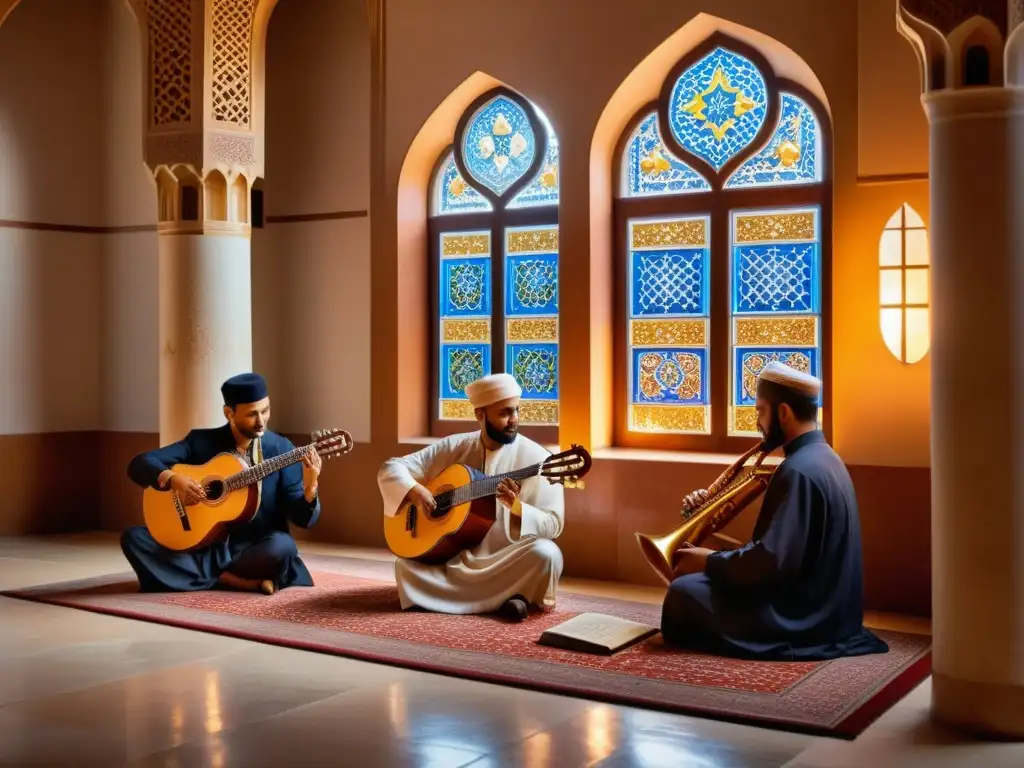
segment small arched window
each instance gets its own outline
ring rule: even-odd
[[[558,140],[550,123],[535,105],[507,88],[499,87],[482,95],[466,110],[455,132],[453,144],[439,158],[431,190],[430,239],[436,289],[432,290],[435,312],[434,393],[431,398],[432,430],[435,435],[463,431],[475,415],[465,393],[465,386],[485,374],[504,371],[513,374],[523,389],[519,421],[538,439],[557,439],[555,428],[559,422],[558,237],[559,167]]]
[[[880,249],[880,321],[883,338],[889,351],[904,364],[918,363],[927,353],[930,345],[929,280],[929,255],[927,229],[919,214],[909,204],[904,204],[890,218],[881,236]]]

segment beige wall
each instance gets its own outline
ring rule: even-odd
[[[347,428],[358,442],[370,440],[370,250],[368,217],[357,217],[271,225],[253,238],[254,344],[255,366],[267,375],[274,394],[276,428],[299,433],[326,427]],[[365,212],[369,207],[369,44],[363,0],[283,0],[274,11],[268,32],[267,75],[266,211],[270,217]]]
[[[103,34],[103,8],[92,3],[70,3],[59,0],[32,0],[17,7],[0,28],[0,220],[86,226],[102,225],[105,171],[101,148],[104,131],[102,88],[103,72],[96,42]],[[102,248],[99,237],[80,234],[4,228],[0,235],[0,435],[99,429],[100,425],[98,351],[100,347],[99,295]]]
[[[919,67],[912,48],[898,32],[895,21],[896,7],[894,0],[859,0],[858,29],[858,146],[859,150],[858,173],[863,177],[928,173],[929,142],[927,121],[920,103],[920,82]]]

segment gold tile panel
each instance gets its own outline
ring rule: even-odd
[[[732,429],[730,430],[732,434],[745,433],[758,434],[756,409],[751,406],[732,407]]]
[[[518,318],[506,320],[506,342],[558,342],[558,318]]]
[[[475,421],[474,409],[468,400],[441,400],[441,418],[443,419]]]
[[[707,322],[704,318],[693,320],[631,320],[630,325],[631,331],[630,335],[631,339],[630,343],[634,346],[703,346],[707,344]]]
[[[633,431],[643,432],[708,433],[708,408],[704,406],[658,406],[632,405],[631,410],[631,427]]]
[[[703,219],[689,219],[687,220],[663,221],[634,224],[632,228],[632,248],[638,248],[668,246],[704,246],[707,242],[707,221]]]
[[[507,250],[509,254],[529,252],[557,253],[559,245],[558,228],[544,228],[533,230],[518,230],[509,232]]]
[[[775,241],[788,241],[815,240],[816,234],[815,212],[811,211],[796,211],[783,213],[743,215],[735,217],[735,243],[745,243]]]
[[[746,346],[785,345],[816,346],[818,342],[817,336],[818,320],[812,317],[799,317],[797,318],[736,318],[735,323],[735,344]]]
[[[486,319],[444,319],[443,324],[443,342],[489,342],[491,321]]]
[[[559,405],[557,401],[533,401],[521,400],[519,408],[519,419],[522,424],[533,425],[557,425],[559,417]]]
[[[442,235],[442,248],[443,256],[457,256],[490,255],[490,236],[486,234],[460,235],[453,234],[449,235]]]
[[[743,434],[759,435],[757,424],[757,416],[755,407],[750,406],[731,407],[732,417],[732,422],[730,433],[734,435]],[[821,426],[823,418],[823,409],[819,408],[818,413],[818,422]]]

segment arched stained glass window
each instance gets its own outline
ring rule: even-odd
[[[438,435],[464,430],[475,415],[464,392],[466,385],[488,373],[504,371],[514,374],[524,392],[520,407],[520,424],[542,437],[552,437],[558,422],[559,379],[558,266],[559,151],[557,137],[547,117],[535,106],[509,89],[499,88],[486,93],[466,110],[450,146],[439,160],[432,185],[430,233],[437,288],[434,292],[436,331],[432,430]]]
[[[883,339],[890,352],[903,363],[913,364],[924,358],[930,348],[929,279],[930,260],[927,229],[920,215],[909,204],[904,204],[890,218],[880,238],[880,320]]]
[[[826,341],[829,337],[827,307],[831,221],[827,115],[818,101],[800,85],[779,78],[756,49],[718,33],[685,57],[666,79],[659,98],[640,109],[620,140],[619,196],[616,202],[616,226],[620,228],[619,337],[616,372],[617,403],[616,442],[621,445],[727,450],[741,448],[734,438],[756,436],[755,382],[766,363],[777,360],[823,378],[825,403],[829,389]]]

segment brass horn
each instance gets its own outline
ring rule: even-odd
[[[686,543],[698,546],[709,536],[722,529],[767,488],[774,467],[763,467],[762,463],[769,453],[762,441],[744,454],[716,479],[708,489],[708,497],[696,508],[682,511],[683,523],[673,531],[661,537],[653,537],[637,532],[636,537],[644,557],[665,584],[671,583],[673,576],[673,555]],[[743,466],[753,455],[755,461],[749,466]]]

